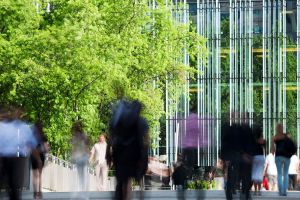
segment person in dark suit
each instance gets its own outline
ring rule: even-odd
[[[240,157],[239,150],[240,147],[238,134],[237,130],[238,126],[234,124],[230,126],[227,122],[222,128],[222,134],[221,138],[222,142],[221,151],[221,158],[225,164],[226,168],[227,179],[225,183],[225,187],[226,199],[228,200],[232,200],[233,198],[233,194],[235,193],[236,187],[235,187],[238,180],[239,174]]]
[[[177,156],[181,159],[178,159],[176,163],[174,163],[174,171],[172,175],[173,183],[175,186],[175,190],[177,190],[177,199],[181,199],[184,200],[185,198],[185,188],[188,172],[187,168],[182,160],[180,156]]]
[[[253,150],[255,145],[255,141],[252,132],[252,130],[248,124],[244,122],[245,123],[239,124],[231,124],[227,123],[222,127],[221,146],[221,158],[225,164],[227,173],[227,178],[225,186],[226,200],[233,200],[233,194],[235,194],[237,189],[239,189],[240,181],[242,184],[242,194],[246,199],[250,199],[251,177]]]
[[[241,158],[240,163],[240,176],[242,184],[242,195],[244,195],[246,200],[251,198],[250,195],[250,190],[252,185],[251,174],[252,169],[253,157],[255,145],[256,144],[254,136],[252,132],[252,130],[248,124],[241,124],[239,127],[239,139],[241,146],[240,150],[239,150]]]
[[[141,102],[136,101],[132,101],[120,100],[113,114],[112,120],[110,122],[110,136],[109,145],[112,151],[110,159],[108,155],[108,164],[113,163],[116,171],[117,184],[116,189],[116,199],[121,200],[125,200],[130,199],[132,179],[134,179],[140,183],[147,170],[148,162],[148,151],[149,147],[148,124],[146,120],[142,117],[140,115],[142,108]]]

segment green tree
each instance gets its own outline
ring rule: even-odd
[[[16,1],[2,0],[0,4],[0,104],[18,103],[22,105],[27,112],[26,118],[32,122],[38,118],[42,120],[54,154],[65,157],[69,155],[71,134],[70,128],[73,121],[79,117],[84,123],[86,132],[94,142],[100,131],[107,131],[107,127],[112,105],[118,98],[124,97],[132,99],[139,99],[145,106],[143,115],[147,118],[150,124],[150,134],[153,139],[157,138],[159,133],[153,130],[159,123],[159,119],[164,112],[164,93],[165,77],[172,77],[173,82],[179,83],[184,81],[183,77],[184,71],[188,68],[177,61],[182,55],[182,49],[188,47],[192,55],[202,54],[204,47],[204,39],[192,31],[188,31],[188,25],[174,21],[169,9],[164,4],[164,0],[157,1],[157,6],[155,10],[150,9],[146,0],[130,0],[118,1],[96,0],[50,0],[50,11],[44,1],[36,1],[20,0]]]

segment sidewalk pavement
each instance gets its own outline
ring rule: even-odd
[[[102,200],[106,200],[113,199],[114,195],[114,192],[81,192],[77,193],[67,192],[45,192],[43,194],[44,200],[51,200],[55,199],[64,200]],[[224,191],[218,190],[212,190],[208,191],[200,190],[202,191],[192,190],[187,190],[185,194],[185,200],[203,200],[201,199],[217,200],[226,199]],[[288,192],[287,197],[279,196],[277,192],[262,191],[262,196],[252,196],[252,200],[278,200],[287,199],[300,200],[300,192]],[[143,194],[145,200],[152,199],[156,200],[160,199],[165,200],[171,200],[177,199],[177,192],[169,190],[167,191],[145,191]],[[23,192],[22,197],[23,200],[32,200],[32,192]],[[141,199],[139,191],[133,191],[133,200]],[[242,199],[239,194],[233,197],[237,200]],[[0,194],[0,199],[6,200],[7,198]]]

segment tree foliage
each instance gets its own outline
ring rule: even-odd
[[[165,6],[164,1],[157,1],[157,7],[153,11],[148,5],[148,1],[142,0],[125,0],[121,1],[105,0],[51,0],[49,5],[46,1],[31,0],[1,0],[0,8],[0,104],[20,103],[26,110],[26,118],[33,123],[38,118],[42,120],[54,154],[66,157],[70,148],[71,124],[78,116],[84,123],[86,132],[94,142],[100,131],[106,132],[112,104],[119,98],[139,99],[144,105],[144,115],[149,121],[151,130],[158,125],[160,116],[164,113],[164,104],[163,97],[165,77],[170,76],[174,82],[183,82],[182,74],[186,67],[176,60],[182,58],[182,50],[189,47],[191,55],[196,55],[204,51],[204,40],[193,31],[189,31],[187,25],[174,21],[169,8]],[[158,137],[156,133],[149,132],[152,138]]]

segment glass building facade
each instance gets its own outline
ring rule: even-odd
[[[197,157],[196,161],[198,166],[212,166],[218,158],[220,143],[221,128],[224,123],[242,123],[246,115],[251,126],[255,124],[262,127],[264,136],[267,140],[267,153],[270,149],[271,139],[275,132],[276,123],[283,123],[285,132],[290,133],[299,146],[300,138],[300,0],[179,0],[173,3],[184,3],[180,11],[179,20],[185,23],[191,22],[199,34],[207,38],[206,46],[208,51],[207,63],[199,59],[192,63],[189,58],[188,51],[184,52],[183,62],[196,68],[199,72],[195,78],[188,77],[186,85],[177,87],[181,92],[180,98],[172,98],[172,91],[168,91],[168,82],[166,86],[166,142],[165,149],[169,163],[175,160],[177,153],[181,151],[184,142],[190,131],[190,125],[189,118],[193,113],[197,115],[197,125],[201,130],[197,137],[192,139],[197,140]]]

